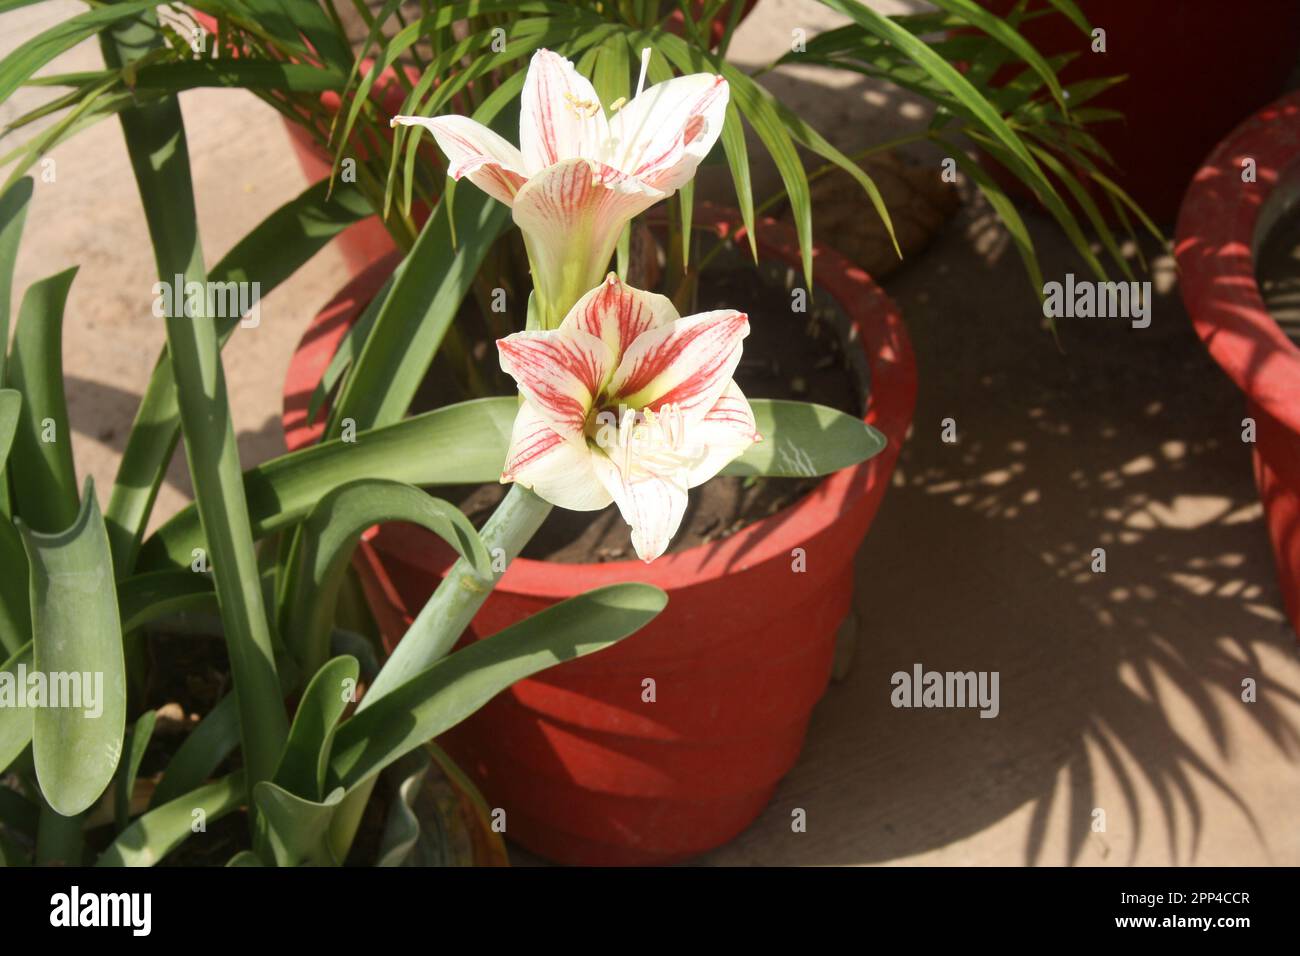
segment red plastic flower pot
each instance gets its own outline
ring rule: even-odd
[[[1128,79],[1087,102],[1086,107],[1118,110],[1125,120],[1101,122],[1088,128],[1114,158],[1118,182],[1158,223],[1170,222],[1199,159],[1241,119],[1279,95],[1300,51],[1300,3],[1272,0],[1230,8],[1218,3],[1183,0],[1091,0],[1080,5],[1093,27],[1106,30],[1106,53],[1092,53],[1090,38],[1057,12],[1025,23],[1019,31],[1045,55],[1078,54],[1059,74],[1063,84],[1123,74]],[[1016,0],[980,0],[994,13],[1006,16]],[[1046,0],[1038,0],[1030,9],[1046,8]]]
[[[494,806],[505,808],[510,838],[553,861],[581,864],[647,864],[680,861],[731,840],[758,815],[800,752],[811,712],[827,686],[838,627],[851,609],[853,559],[879,506],[911,420],[916,384],[912,350],[897,308],[862,270],[821,244],[815,250],[818,285],[844,309],[869,368],[871,391],[866,419],[886,435],[889,447],[874,459],[828,476],[804,499],[717,542],[666,555],[649,565],[634,561],[574,565],[515,559],[473,622],[468,639],[482,639],[557,602],[601,585],[643,580],[669,592],[667,609],[642,631],[595,655],[566,663],[512,686],[441,740]],[[408,525],[388,525],[370,535],[357,557],[367,596],[387,642],[397,640],[449,567],[448,551],[426,533]],[[306,424],[305,405],[339,341],[393,265],[390,259],[361,275],[317,317],[291,365],[285,395],[285,427],[291,449],[311,441],[320,428]],[[793,231],[768,219],[758,228],[759,255],[798,267],[798,245]],[[720,234],[737,234],[739,217],[700,205],[696,222],[715,222]],[[646,679],[655,680],[655,702],[642,701]],[[794,572],[796,549],[802,549],[807,572]]]
[[[1257,284],[1254,254],[1282,212],[1300,198],[1300,95],[1290,94],[1250,117],[1217,146],[1197,172],[1184,199],[1177,224],[1175,248],[1184,302],[1196,329],[1212,356],[1247,396],[1247,414],[1256,420],[1256,440],[1252,447],[1255,475],[1263,504],[1288,616],[1300,635],[1300,348],[1286,336],[1268,311]],[[1243,181],[1248,159],[1254,163],[1254,182]]]

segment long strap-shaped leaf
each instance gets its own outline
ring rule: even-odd
[[[10,656],[0,666],[0,680],[13,683],[6,688],[0,686],[0,700],[5,700],[5,705],[0,707],[0,773],[4,772],[32,741],[32,709],[14,706],[16,702],[4,698],[18,692],[18,674],[33,670],[33,646],[30,640]]]
[[[358,434],[355,444],[334,440],[265,462],[245,473],[245,488],[254,534],[260,537],[298,522],[322,496],[351,481],[369,477],[423,486],[485,483],[498,480],[518,406],[516,398],[501,397],[472,400],[420,414],[393,425]],[[758,429],[764,437],[722,471],[726,475],[785,477],[807,477],[825,474],[867,459],[884,447],[884,438],[875,429],[850,415],[822,406],[793,401],[752,399]],[[146,541],[141,554],[141,567],[188,566],[194,548],[203,547],[203,535],[196,510],[191,506],[174,516]]]
[[[413,486],[379,479],[366,479],[337,488],[319,501],[301,528],[299,560],[292,562],[285,603],[284,633],[307,673],[314,673],[325,661],[341,584],[353,551],[363,532],[376,524],[397,521],[416,523],[436,533],[485,576],[491,563],[488,551],[470,522],[454,505],[433,497]]]
[[[338,722],[350,702],[354,699],[360,668],[356,658],[344,655],[330,660],[316,673],[303,693],[293,722],[288,740],[273,782],[288,791],[308,800],[319,800],[323,797],[331,742]]]
[[[175,799],[147,812],[124,830],[96,861],[96,866],[153,866],[195,832],[194,825],[201,821],[205,827],[240,807],[246,796],[245,772],[242,770],[186,793]]]
[[[404,416],[485,256],[509,220],[509,209],[483,192],[471,189],[458,192],[454,204],[444,197],[426,223],[380,311],[331,414],[331,436],[337,436],[344,418],[354,420],[357,431],[394,423]]]
[[[191,317],[182,312],[165,318],[169,354],[175,374],[186,451],[215,580],[241,718],[243,750],[249,786],[272,775],[288,730],[258,574],[215,325],[211,319]],[[172,98],[158,104],[123,111],[120,118],[152,238],[159,275],[165,281],[177,274],[202,285],[206,280],[193,197],[184,127],[178,103]],[[108,54],[120,60],[143,44],[137,30],[103,38]]]
[[[212,269],[208,279],[214,283],[241,282],[258,283],[260,295],[265,297],[343,229],[373,212],[360,192],[351,186],[340,186],[327,198],[327,184],[321,181],[275,211],[232,248]],[[119,468],[106,514],[118,577],[130,572],[150,513],[180,433],[180,418],[171,359],[164,349],[145,390]],[[239,317],[218,318],[219,341],[223,347],[238,326]]]
[[[512,683],[558,663],[604,649],[643,627],[667,605],[667,595],[659,589],[646,584],[623,584],[597,589],[567,600],[442,659],[343,723],[336,734],[331,760],[332,779],[351,790],[406,753],[451,728]]]
[[[9,338],[10,302],[13,277],[20,240],[28,205],[32,194],[33,182],[30,177],[23,177],[0,196],[0,387],[5,384],[5,355]],[[3,489],[0,489],[0,504],[6,500]]]
[[[65,528],[74,522],[79,510],[77,484],[62,372],[62,322],[67,295],[77,269],[73,268],[33,284],[24,296],[17,325],[9,371],[11,382],[25,396],[8,468],[14,483],[15,509],[31,527],[47,532]]]
[[[91,482],[88,478],[81,513],[70,527],[52,535],[21,527],[29,563],[33,643],[33,668],[45,683],[48,700],[33,712],[33,743],[36,773],[44,797],[53,809],[64,816],[73,816],[87,809],[108,786],[119,761],[125,725],[126,687],[120,621],[106,534]]]

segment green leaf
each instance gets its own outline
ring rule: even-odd
[[[147,710],[138,719],[131,732],[127,759],[121,763],[116,781],[117,785],[115,796],[115,826],[119,833],[126,828],[129,822],[131,802],[137,775],[155,726],[157,715],[154,710]]]
[[[231,857],[225,866],[230,867],[260,867],[264,866],[261,860],[256,854],[249,850],[243,850]]]
[[[145,813],[133,823],[104,851],[96,862],[97,867],[122,866],[153,866],[193,834],[192,826],[199,813],[208,826],[239,808],[244,798],[246,785],[244,773],[241,769],[221,779],[186,793]]]
[[[326,182],[314,185],[272,213],[240,241],[213,267],[209,279],[213,283],[243,282],[259,283],[262,297],[270,293],[343,229],[373,212],[356,187],[340,186],[328,199]],[[117,574],[122,577],[131,569],[153,505],[180,434],[180,418],[171,358],[164,349],[145,390],[123,454],[106,513]],[[217,320],[220,343],[224,346],[240,323],[237,316]]]
[[[118,584],[118,597],[123,633],[129,632],[166,617],[183,612],[205,612],[217,610],[216,596],[210,577],[191,571],[166,570],[136,575]]]
[[[9,340],[10,306],[14,270],[27,210],[33,192],[33,179],[24,176],[0,196],[0,387],[5,384],[6,354]],[[4,491],[0,487],[0,506],[7,500]]]
[[[254,534],[260,537],[298,522],[321,497],[349,482],[368,477],[424,486],[497,482],[518,407],[516,398],[496,397],[469,401],[431,411],[357,436],[355,444],[335,440],[283,456],[249,470],[244,477]],[[757,443],[721,472],[730,475],[800,476],[825,474],[863,459],[855,457],[872,448],[871,429],[853,416],[828,410],[809,413],[799,410],[800,403],[750,399],[763,435],[782,439],[785,458]],[[145,544],[140,561],[145,567],[188,566],[193,548],[203,547],[203,534],[192,505],[162,526]],[[827,433],[854,437],[849,454],[801,428],[803,423],[815,423]],[[795,469],[790,446],[783,439],[796,433],[809,443]]]
[[[371,431],[358,434],[356,442],[329,441],[267,462],[245,473],[245,490],[256,535],[260,536],[298,522],[327,492],[361,478],[382,478],[414,485],[453,484],[498,479],[518,405],[514,399],[477,399],[438,409]],[[162,526],[145,544],[141,557],[143,566],[188,565],[193,547],[203,547],[203,533],[192,505]]]
[[[173,755],[150,801],[151,808],[159,807],[202,785],[216,769],[238,746],[240,738],[239,712],[234,694],[223,696],[186,738]]]
[[[602,650],[643,627],[665,607],[668,596],[656,587],[628,583],[597,589],[567,600],[442,659],[344,722],[336,734],[331,760],[332,778],[350,790],[405,754],[451,728],[512,683],[564,661]]]
[[[147,0],[144,2],[117,3],[92,9],[63,20],[34,38],[18,45],[0,64],[0,102],[7,101],[22,83],[57,56],[116,22],[135,17],[153,9],[156,4]]]
[[[763,438],[725,468],[722,474],[747,476],[810,477],[825,474],[854,465],[873,457],[886,447],[886,439],[879,431],[854,416],[818,404],[781,400],[751,400],[758,429]]]
[[[359,675],[359,663],[354,657],[341,656],[328,661],[315,675],[302,695],[279,766],[273,779],[277,785],[304,799],[317,801],[323,798],[330,746],[337,723],[353,698]]]
[[[174,94],[189,89],[207,87],[273,90],[280,93],[315,93],[340,90],[346,79],[344,75],[314,65],[241,58],[222,58],[159,63],[142,66],[133,76],[131,85],[134,90]]]
[[[489,249],[509,222],[509,209],[477,189],[461,191],[451,213],[445,200],[439,203],[426,223],[384,303],[334,407],[329,434],[336,437],[345,418],[354,419],[358,431],[399,421],[407,410]]]
[[[24,401],[8,469],[15,490],[15,509],[31,527],[45,532],[66,527],[75,521],[79,510],[75,469],[63,382],[61,339],[64,308],[70,286],[77,271],[75,267],[33,284],[24,296],[15,333],[9,372],[11,382],[23,395]]]
[[[287,867],[302,865],[332,866],[342,863],[331,854],[328,837],[331,822],[344,794],[343,788],[337,787],[321,802],[306,800],[269,781],[263,781],[254,787],[254,801],[267,824],[270,836],[270,845],[276,865]]]
[[[327,397],[331,394],[347,369],[351,367],[374,326],[375,321],[401,269],[400,264],[394,274],[389,276],[376,294],[366,306],[357,320],[348,330],[311,396],[307,412],[307,422],[314,422]]]
[[[18,390],[0,388],[0,521],[7,519],[10,513],[10,507],[6,463],[21,413],[22,397]],[[4,349],[0,347],[0,366],[3,365]],[[4,373],[0,367],[0,377]]]
[[[50,684],[48,704],[55,704],[54,686],[60,685],[60,706],[41,706],[33,713],[33,743],[36,773],[43,793],[53,810],[71,817],[90,807],[110,783],[120,758],[125,722],[126,688],[121,631],[107,537],[95,497],[92,479],[87,480],[81,514],[68,529],[51,535],[21,527],[30,567],[30,586],[34,648],[33,666]]]
[[[924,42],[888,18],[877,13],[856,0],[822,0],[826,6],[848,17],[865,30],[890,43],[908,57],[936,83],[950,93],[960,105],[1009,151],[1021,161],[1030,177],[1050,192],[1051,187],[1021,140],[984,96],[954,67],[937,54]]]
[[[18,792],[8,787],[0,787],[0,823],[18,833],[22,833],[30,838],[34,838],[39,817],[39,806],[26,798]]]
[[[364,531],[377,524],[398,521],[415,523],[435,533],[486,575],[492,560],[473,526],[454,505],[433,497],[413,486],[379,479],[363,479],[335,489],[320,500],[302,526],[299,558],[292,570],[286,594],[284,628],[308,673],[325,662],[340,589],[355,547]]]
[[[209,317],[191,317],[182,310],[164,319],[190,473],[207,540],[241,718],[243,753],[250,785],[271,777],[288,730],[251,534],[215,321]],[[159,275],[166,283],[176,275],[203,285],[207,279],[195,208],[184,126],[178,101],[173,97],[155,104],[122,111],[120,119],[145,213]],[[129,63],[149,38],[145,23],[143,40],[133,32],[101,37],[106,60]]]
[[[27,560],[20,536],[13,524],[0,516],[0,567],[5,570],[0,576],[0,652],[12,654],[30,642],[31,631]]]
[[[0,472],[2,472],[8,456],[17,426],[22,404],[22,396],[19,391],[12,389],[0,389]]]
[[[0,773],[7,769],[27,747],[32,740],[33,712],[30,708],[3,705],[0,709]],[[33,646],[30,641],[0,665],[0,674],[7,676],[0,679],[14,682],[13,690],[16,694],[22,690],[17,685],[19,678],[19,668],[29,675],[33,668]]]
[[[969,175],[1004,224],[1024,264],[1032,292],[1036,300],[1042,300],[1043,277],[1032,239],[1024,222],[1013,202],[980,164],[972,159],[959,147],[941,138],[935,140],[947,149],[947,155],[953,157],[962,171]]]

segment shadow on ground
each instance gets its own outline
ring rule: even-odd
[[[1199,346],[1173,287],[1157,297],[1151,328],[1135,329],[1118,319],[1061,319],[1061,353],[1044,330],[1018,261],[977,204],[969,207],[927,254],[887,285],[915,338],[920,386],[915,423],[895,480],[859,557],[859,640],[854,670],[819,704],[802,758],[758,823],[710,861],[821,864],[884,862],[923,854],[982,832],[1029,804],[1018,860],[1028,863],[1128,863],[1138,856],[1195,864],[1206,824],[1206,793],[1224,798],[1248,842],[1242,858],[1270,859],[1250,802],[1221,769],[1236,760],[1242,709],[1288,763],[1300,756],[1294,689],[1269,676],[1263,656],[1293,655],[1293,635],[1284,624],[1241,426],[1243,400]],[[1001,711],[997,719],[981,719],[975,710],[894,709],[890,676],[918,663],[931,670],[1000,671]],[[1045,222],[1033,220],[1047,279],[1085,272]],[[790,833],[794,808],[807,810],[808,833]],[[1123,799],[1098,803],[1102,776]],[[1256,681],[1258,702],[1242,702],[1242,681]],[[940,439],[946,418],[956,421],[957,443]],[[1106,811],[1106,832],[1093,832],[1096,809]],[[1105,549],[1105,573],[1093,572],[1096,548]]]

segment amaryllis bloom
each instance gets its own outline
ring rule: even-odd
[[[515,333],[498,341],[501,367],[517,381],[522,398],[501,480],[518,482],[556,506],[580,511],[599,510],[614,501],[629,525],[634,551],[647,563],[664,552],[683,519],[688,489],[705,482],[760,438],[750,404],[732,379],[749,326],[746,314],[729,309],[680,317],[667,297],[627,287],[612,272],[603,283],[580,298],[557,329]]]
[[[465,177],[490,195],[512,207],[514,221],[521,228],[528,252],[543,328],[554,328],[581,294],[600,284],[624,224],[689,181],[721,133],[728,96],[727,82],[720,76],[694,73],[654,85],[608,116],[590,82],[566,59],[547,49],[533,55],[521,95],[520,148],[466,116],[394,117],[392,124],[417,125],[429,130],[448,159],[452,178]]]

